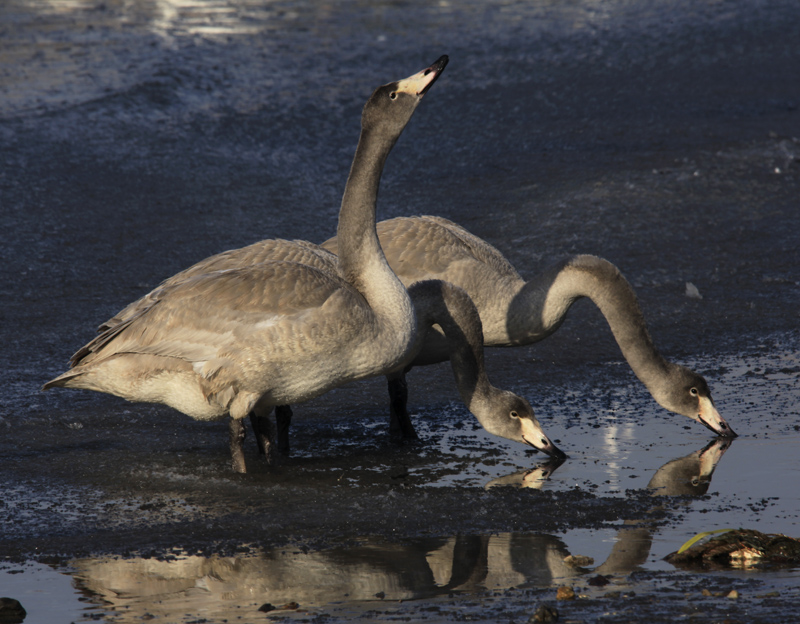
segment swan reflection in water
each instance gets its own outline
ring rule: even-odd
[[[495,487],[513,487],[535,489],[541,489],[545,483],[555,471],[559,467],[567,460],[559,457],[552,457],[530,469],[523,470],[512,474],[496,478],[492,480],[485,485],[485,489],[489,489]]]
[[[362,540],[357,545],[306,553],[290,547],[245,556],[229,557],[182,556],[173,560],[96,558],[72,561],[76,585],[104,601],[106,609],[115,611],[115,622],[141,621],[141,617],[168,617],[188,613],[217,618],[237,618],[255,614],[261,605],[268,603],[278,606],[293,602],[308,607],[347,602],[421,599],[452,592],[532,586],[547,586],[591,571],[565,562],[571,551],[560,537],[545,534],[505,533],[494,535],[461,535],[448,538],[423,538],[395,544],[377,538]],[[732,441],[719,439],[700,450],[661,466],[647,486],[655,493],[654,506],[660,505],[658,496],[700,496],[707,492],[714,469]],[[592,573],[626,575],[646,561],[652,540],[652,530],[645,522],[631,521],[620,530],[609,557]],[[554,469],[549,463],[505,478],[522,488],[526,482],[541,484],[542,475]]]
[[[720,460],[732,443],[731,438],[717,438],[701,449],[686,456],[670,461],[658,469],[647,485],[647,489],[652,491],[654,496],[674,496],[697,497],[705,495],[709,489],[713,473]],[[653,529],[647,521],[627,520],[618,532],[616,541],[606,561],[594,570],[599,574],[626,574],[645,563],[650,552],[653,536]],[[657,498],[653,508],[659,507]]]

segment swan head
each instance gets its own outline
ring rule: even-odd
[[[659,495],[678,496],[684,495],[695,496],[703,495],[708,491],[715,468],[733,441],[729,438],[716,438],[700,450],[683,457],[671,461],[659,468],[649,482],[647,487]]]
[[[662,406],[669,410],[693,419],[700,423],[718,435],[727,438],[734,438],[738,436],[719,413],[714,404],[708,384],[702,376],[683,366],[676,365],[669,376],[670,382],[668,389],[660,393],[654,395]]]
[[[548,438],[534,414],[533,409],[527,400],[510,392],[495,388],[488,398],[479,407],[472,404],[470,408],[487,431],[492,434],[526,444],[556,459],[565,460],[568,456],[562,451]]]
[[[362,129],[367,130],[381,130],[394,137],[398,136],[410,119],[414,111],[422,98],[441,74],[448,62],[448,56],[443,55],[431,66],[407,78],[384,85],[375,90],[365,105],[362,114]]]

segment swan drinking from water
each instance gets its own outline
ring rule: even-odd
[[[722,437],[737,437],[716,409],[706,380],[694,371],[665,359],[657,350],[650,336],[633,288],[612,263],[592,255],[574,255],[551,266],[527,282],[497,249],[453,222],[438,216],[398,217],[378,223],[377,228],[382,247],[389,263],[400,279],[408,286],[420,280],[440,279],[462,287],[473,300],[481,316],[485,346],[519,346],[539,342],[560,328],[572,303],[583,297],[591,299],[604,315],[624,356],[636,375],[662,407],[695,420]],[[405,381],[401,373],[390,379],[393,424],[410,437],[416,436],[405,409]],[[430,338],[414,363],[430,363],[447,359],[438,336],[429,332]],[[342,248],[335,237],[321,245],[335,253]]]

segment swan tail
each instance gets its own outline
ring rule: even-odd
[[[77,388],[81,388],[84,386],[79,382],[79,378],[83,376],[84,372],[85,371],[72,369],[49,381],[42,386],[42,392],[56,387]]]

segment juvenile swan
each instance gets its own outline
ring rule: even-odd
[[[407,286],[424,279],[440,279],[459,286],[469,294],[480,312],[486,346],[519,346],[541,341],[560,328],[572,303],[583,297],[591,299],[604,315],[625,358],[636,375],[662,407],[700,422],[716,434],[731,438],[737,436],[716,410],[706,379],[686,367],[667,361],[657,350],[650,336],[634,291],[616,267],[604,259],[589,255],[576,255],[550,266],[541,274],[526,282],[502,254],[488,243],[447,219],[431,216],[394,218],[377,224],[379,239],[390,266]],[[401,428],[407,436],[416,436],[405,409],[405,381],[401,374],[390,385],[393,426]],[[413,365],[443,361],[447,356],[438,337],[429,332],[429,338]],[[342,248],[334,237],[321,245],[335,253]]]
[[[391,383],[402,377],[410,361],[421,362],[419,354],[429,342],[428,329],[447,355],[435,361],[450,360],[459,393],[466,406],[489,433],[527,444],[561,461],[567,456],[552,443],[542,429],[528,401],[510,392],[496,388],[490,382],[484,366],[482,324],[475,305],[463,289],[438,280],[425,280],[413,284],[408,291],[417,316],[417,332],[413,347],[398,369],[386,374]],[[285,261],[303,264],[327,273],[336,274],[338,270],[338,256],[310,242],[267,239],[243,248],[229,250],[205,259],[164,281],[161,286],[128,306],[100,327],[100,331],[106,331],[128,320],[156,302],[165,289],[203,274],[233,269],[241,269],[267,262]],[[289,448],[288,432],[293,414],[289,405],[277,405],[276,410],[277,438],[267,417],[270,411],[261,409],[251,415],[260,450],[272,463],[275,450],[287,452]],[[408,434],[399,421],[394,436],[400,436]]]
[[[416,360],[427,341],[427,331],[435,333],[441,341],[442,335],[458,389],[464,403],[486,431],[492,434],[529,445],[560,461],[566,460],[566,455],[552,443],[544,433],[528,401],[510,392],[496,388],[490,382],[484,368],[482,325],[478,311],[471,299],[463,289],[442,280],[424,280],[413,284],[408,289],[416,311],[419,330],[416,343],[407,362]],[[278,427],[288,427],[288,423],[280,419],[286,413],[278,413]],[[395,370],[395,375],[402,375],[408,364]],[[437,324],[441,332],[433,326]]]
[[[107,392],[132,401],[164,403],[200,421],[231,416],[231,450],[234,471],[246,471],[242,448],[243,418],[257,407],[261,413],[273,406],[302,402],[342,384],[394,370],[406,360],[417,333],[416,316],[408,292],[385,261],[374,225],[379,180],[387,157],[422,98],[441,73],[448,60],[444,55],[432,66],[408,78],[378,88],[367,101],[362,114],[362,130],[341,205],[337,233],[340,244],[338,276],[295,262],[273,262],[199,275],[153,292],[152,303],[138,310],[133,316],[101,333],[72,357],[70,370],[44,385],[44,390],[58,386]]]

